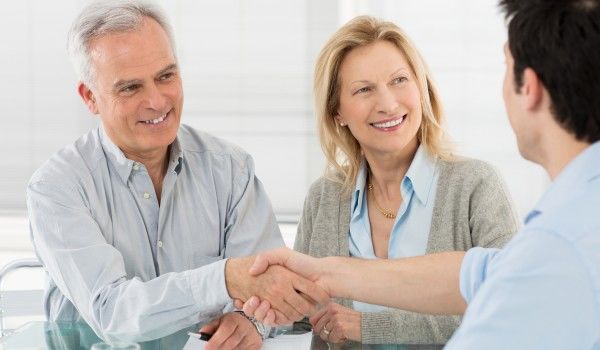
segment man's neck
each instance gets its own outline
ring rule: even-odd
[[[551,133],[548,133],[546,139],[542,142],[545,146],[541,156],[540,165],[542,165],[548,173],[552,181],[563,171],[565,167],[575,159],[575,158],[591,145],[587,142],[576,140],[574,136],[568,133],[562,129]]]
[[[170,146],[167,146],[166,148],[142,154],[129,153],[123,150],[125,157],[132,160],[143,164],[147,171],[151,179],[158,201],[160,202],[163,181],[168,167],[170,150]]]

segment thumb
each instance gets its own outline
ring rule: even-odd
[[[249,272],[250,275],[255,276],[265,272],[270,265],[281,265],[285,266],[285,263],[290,253],[290,250],[286,248],[277,249],[257,255],[252,266],[250,267]]]

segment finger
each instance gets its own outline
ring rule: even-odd
[[[221,322],[221,318],[218,318],[206,324],[202,327],[201,327],[199,331],[203,333],[213,334],[219,326],[220,322]]]
[[[218,349],[221,350],[231,350],[243,348],[240,345],[248,335],[242,331],[241,327],[237,327],[233,334],[230,335],[223,343]],[[257,336],[259,335],[255,332]]]
[[[310,322],[313,326],[317,324],[317,323],[323,316],[327,314],[328,310],[328,307],[324,307],[320,309],[315,313],[309,319]]]
[[[260,300],[257,296],[252,296],[244,303],[242,308],[245,314],[249,316],[254,316],[256,310],[260,304]]]
[[[276,326],[276,317],[275,313],[271,308],[267,313],[264,319],[263,324],[270,326]]]
[[[264,319],[271,307],[269,302],[265,300],[257,307],[254,313],[254,317],[260,322],[264,322]]]
[[[288,318],[283,314],[280,312],[276,310],[273,310],[276,317],[276,319],[275,323],[279,325],[290,325],[294,322]]]
[[[320,319],[319,320],[314,326],[314,328],[313,330],[317,332],[319,334],[323,333],[323,330],[329,321],[329,319],[328,315],[326,315]],[[332,331],[328,328],[327,329],[328,331]]]
[[[237,328],[237,324],[234,322],[222,322],[220,326],[216,330],[213,334],[210,340],[208,341],[207,346],[209,346],[209,349],[221,349],[225,341],[235,332]]]
[[[294,289],[303,293],[307,295],[321,305],[325,305],[330,302],[329,294],[316,284],[302,277],[299,277],[293,280],[293,285]]]
[[[276,300],[270,300],[272,308],[282,313],[287,319],[292,320],[298,320],[302,318],[302,315],[296,311],[294,307],[287,302],[287,301],[283,299],[280,299]]]
[[[340,327],[336,327],[329,325],[326,326],[334,328],[330,331],[329,338],[330,342],[336,343],[340,343],[345,341],[345,337],[344,337],[342,329]]]
[[[294,291],[287,294],[285,297],[286,302],[292,306],[302,317],[314,313],[317,309],[315,304],[311,304],[298,293]]]
[[[282,248],[259,254],[255,259],[253,264],[249,270],[249,274],[255,276],[265,272],[270,265],[285,265],[285,262],[290,254],[290,250],[287,248]]]
[[[237,309],[242,309],[244,305],[244,302],[243,301],[239,299],[235,299],[234,302],[234,307]]]

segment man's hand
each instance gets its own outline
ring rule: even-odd
[[[316,312],[316,304],[327,304],[329,300],[329,295],[313,282],[296,274],[281,266],[265,266],[260,276],[251,276],[248,272],[254,261],[254,257],[247,258],[232,258],[228,260],[225,269],[226,285],[231,298],[247,301],[251,296],[256,296],[263,300],[268,301],[276,316],[277,324],[301,319],[306,315],[310,315]]]
[[[322,339],[329,342],[338,343],[343,342],[349,339],[355,341],[361,342],[361,313],[332,302],[320,310],[309,319],[313,327],[314,334],[318,334]]]
[[[261,253],[257,255],[255,260],[249,271],[251,275],[258,275],[267,270],[269,266],[276,265],[283,266],[313,282],[320,282],[322,288],[324,288],[326,292],[329,292],[329,288],[322,280],[326,267],[320,266],[319,263],[319,259],[285,248],[277,249]]]
[[[221,317],[207,324],[200,329],[200,332],[207,333],[212,335],[205,348],[207,350],[218,349],[222,350],[235,349],[242,349],[259,350],[262,344],[262,339],[254,325],[247,319],[238,313],[227,313]]]

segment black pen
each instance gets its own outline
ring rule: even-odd
[[[212,336],[212,334],[201,332],[200,333],[188,332],[188,335],[204,341],[209,341]]]

